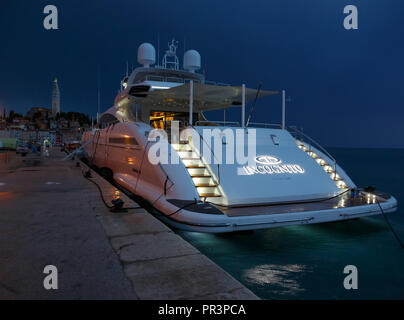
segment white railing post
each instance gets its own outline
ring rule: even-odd
[[[282,90],[282,128],[284,131],[285,127],[285,111],[286,113],[285,106],[286,108],[285,103],[285,90]]]
[[[190,93],[189,110],[189,125],[192,126],[193,118],[193,80],[190,80]]]
[[[242,84],[242,107],[241,124],[242,128],[246,127],[245,126],[245,84]]]

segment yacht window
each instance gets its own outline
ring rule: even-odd
[[[131,95],[137,97],[147,97],[147,92],[149,91],[150,87],[151,86],[140,85],[136,85],[138,86],[132,86],[129,91],[129,95]]]
[[[184,81],[184,79],[176,77],[167,77],[166,80],[168,82],[179,83],[183,83]]]
[[[165,82],[164,81],[164,77],[162,76],[158,76],[150,75],[146,77],[146,80],[153,81]]]
[[[138,144],[135,138],[131,137],[110,137],[109,139],[109,143],[115,144],[128,145],[138,145]]]
[[[200,80],[197,79],[184,79],[185,83],[188,83],[192,80],[193,80],[194,83],[200,83]]]
[[[132,81],[133,84],[146,81],[170,82],[179,83],[189,82],[191,79],[199,83],[204,80],[204,76],[196,73],[192,74],[190,72],[175,70],[161,69],[153,68],[149,68],[143,71],[137,72]]]

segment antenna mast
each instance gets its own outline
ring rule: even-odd
[[[184,44],[183,49],[183,53],[185,56],[186,48],[186,39],[184,36]]]
[[[178,46],[178,41],[172,40],[172,41],[168,43],[169,48],[166,52],[163,58],[162,64],[163,68],[168,69],[180,70],[179,69],[179,60],[177,56],[176,55],[176,50]]]
[[[100,65],[98,65],[98,81],[97,98],[97,125],[99,122],[100,106]]]
[[[157,66],[159,66],[160,62],[159,58],[160,46],[160,35],[158,32],[158,41],[157,56]]]

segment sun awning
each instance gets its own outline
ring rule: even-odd
[[[194,83],[193,104],[193,111],[195,112],[220,109],[237,106],[241,106],[242,102],[242,86],[222,86],[210,85],[198,83]],[[147,93],[147,97],[141,99],[139,102],[145,104],[156,106],[161,105],[167,107],[171,106],[178,108],[189,109],[190,83],[187,83],[180,86],[174,87],[169,89],[157,90]],[[255,99],[257,93],[256,89],[245,88],[245,96],[246,104],[250,101]],[[258,98],[269,95],[278,94],[280,93],[277,91],[267,91],[259,90]]]

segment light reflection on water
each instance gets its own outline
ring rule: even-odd
[[[259,265],[245,271],[243,275],[246,281],[256,285],[270,285],[274,294],[284,294],[289,296],[293,296],[305,290],[301,285],[298,278],[301,272],[309,272],[308,266],[295,264],[289,265],[283,265],[268,264],[264,265]]]
[[[382,215],[344,222],[288,227],[240,233],[219,235],[188,232],[177,232],[184,238],[263,299],[404,299],[404,253],[387,226]],[[391,150],[355,149],[335,149],[330,152],[359,186],[372,185],[383,191],[387,191],[396,197],[400,206],[404,201],[404,191],[402,187],[404,172],[401,167],[404,162],[404,149]],[[349,264],[357,265],[359,277],[359,290],[345,290],[343,286],[343,268]],[[404,240],[404,212],[399,209],[396,213],[388,214],[389,219],[399,236]],[[382,170],[378,170],[381,162],[385,163]]]

